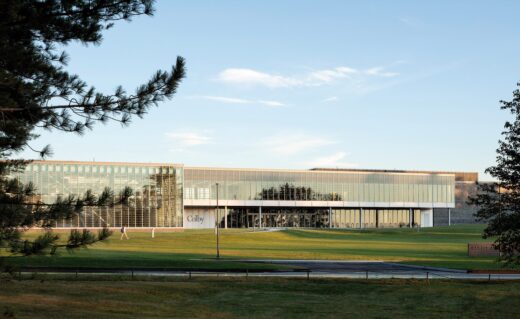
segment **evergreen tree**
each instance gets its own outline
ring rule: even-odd
[[[27,255],[55,250],[58,237],[49,233],[43,235],[33,242],[21,241],[20,232],[35,226],[50,228],[53,222],[80,213],[83,207],[91,205],[104,206],[125,204],[133,192],[127,188],[116,196],[109,188],[97,196],[90,192],[78,197],[58,198],[55,203],[44,203],[35,196],[36,191],[31,184],[23,185],[9,175],[23,168],[27,161],[10,159],[20,151],[31,147],[29,142],[39,136],[34,132],[39,128],[82,134],[96,123],[118,122],[126,126],[133,117],[141,118],[151,107],[173,96],[185,74],[185,65],[183,57],[178,57],[170,71],[157,71],[148,82],[141,85],[133,93],[127,93],[121,86],[109,94],[97,91],[93,86],[89,86],[76,75],[68,73],[66,69],[68,58],[66,52],[58,50],[73,41],[97,45],[102,41],[102,31],[111,28],[117,20],[131,20],[134,16],[154,14],[154,4],[152,0],[0,0],[0,246],[9,246],[11,251]],[[66,248],[80,247],[108,237],[111,232],[104,230],[96,236],[87,231],[81,233],[74,231],[70,234]],[[37,151],[43,157],[50,154],[50,146]]]
[[[476,216],[479,220],[489,222],[484,232],[484,238],[496,236],[495,247],[500,251],[502,259],[509,263],[520,264],[520,90],[516,89],[513,93],[512,101],[500,101],[501,109],[509,111],[514,117],[512,121],[507,121],[504,126],[503,139],[499,141],[499,146],[497,150],[496,165],[488,168],[486,172],[496,179],[496,182],[479,184],[479,191],[477,195],[469,200],[471,204],[477,205],[479,209]],[[520,87],[520,82],[516,85]]]

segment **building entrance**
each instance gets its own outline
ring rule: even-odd
[[[263,207],[261,214],[259,208],[236,208],[228,209],[228,213],[225,222],[223,214],[220,223],[220,227],[237,228],[279,227],[307,227],[314,228],[329,227],[329,213],[327,209],[320,209],[316,208],[312,209],[286,208],[271,208]]]
[[[405,227],[421,225],[421,211],[417,209],[413,210],[405,209],[337,209],[317,208],[292,208],[254,207],[245,207],[243,208],[227,208],[227,216],[225,216],[224,209],[220,208],[220,227],[225,228],[257,228],[261,227],[284,228],[288,227],[303,228],[384,228]]]

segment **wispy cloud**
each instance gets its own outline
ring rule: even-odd
[[[401,76],[390,79],[392,80],[376,83],[372,83],[361,86],[357,88],[360,94],[366,94],[381,90],[387,89],[408,83],[413,83],[442,74],[447,72],[452,71],[460,67],[464,63],[460,61],[454,61],[443,65],[439,65],[433,66],[429,69],[424,70],[405,76]],[[407,63],[406,61],[397,61],[392,64],[400,64]]]
[[[178,146],[185,147],[189,147],[207,144],[211,143],[212,139],[208,134],[204,133],[184,131],[179,131],[175,132],[169,132],[164,134]]]
[[[285,106],[285,104],[281,102],[272,100],[259,100],[258,103],[268,106],[275,107],[280,107]]]
[[[332,96],[327,98],[326,98],[322,101],[325,102],[333,102],[339,100],[337,96]]]
[[[336,67],[338,68],[331,69],[321,70],[310,73],[310,74],[306,80],[307,85],[319,85],[329,83],[334,81],[338,79],[348,78],[349,76],[358,72],[357,70],[352,68],[346,67]]]
[[[319,70],[300,75],[286,76],[276,74],[272,74],[252,69],[244,68],[228,68],[219,73],[216,80],[225,83],[238,85],[257,86],[262,86],[270,88],[282,88],[308,86],[317,86],[331,83],[337,80],[347,78],[359,72],[359,71],[353,68],[342,66],[334,68]]]
[[[209,100],[220,102],[234,104],[246,104],[251,103],[251,101],[239,98],[228,97],[216,96],[203,96],[200,98],[203,98]]]
[[[294,78],[277,75],[270,74],[251,69],[243,68],[228,68],[223,71],[218,75],[217,80],[223,82],[232,84],[247,85],[257,85],[264,86],[272,88],[285,87],[297,86],[302,84],[300,80]]]
[[[394,77],[399,75],[399,73],[395,72],[390,72],[384,71],[384,68],[382,67],[375,67],[365,70],[365,72],[367,75],[385,77]]]
[[[346,152],[338,152],[331,155],[317,158],[304,164],[309,167],[332,168],[348,168],[357,167],[358,165],[354,163],[345,162],[343,161],[347,154]]]
[[[271,107],[281,107],[287,105],[284,103],[279,101],[271,100],[257,100],[238,98],[233,97],[213,96],[196,96],[199,98],[219,102],[231,104],[259,104]]]
[[[269,73],[247,68],[229,68],[224,70],[217,75],[216,80],[223,83],[242,86],[261,86],[271,88],[306,87],[313,86],[320,86],[334,83],[341,80],[358,80],[369,77],[383,77],[387,78],[399,76],[399,73],[387,71],[385,67],[378,66],[362,70],[344,66],[339,66],[334,68],[318,70],[302,74],[289,76]]]
[[[301,133],[285,133],[269,137],[262,142],[262,146],[266,148],[269,151],[279,155],[287,156],[314,150],[318,148],[336,143],[336,141],[317,136],[314,136]]]
[[[409,27],[415,27],[419,25],[419,20],[418,20],[414,18],[406,17],[405,17],[398,18],[399,21]]]

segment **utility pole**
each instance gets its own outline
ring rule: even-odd
[[[499,225],[499,231],[502,232],[502,198],[500,180],[498,186],[499,204],[499,213],[498,217]],[[498,238],[499,250],[499,255],[501,258],[502,254],[502,249],[501,244],[500,237]]]
[[[220,258],[219,241],[219,221],[220,223],[219,216],[219,183],[216,183],[216,258],[218,259]]]

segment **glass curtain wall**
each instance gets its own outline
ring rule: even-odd
[[[404,202],[427,203],[454,203],[454,175],[436,174],[402,173],[367,172],[294,171],[225,169],[185,168],[185,199],[216,199],[216,183],[219,183],[219,199],[226,200],[256,200],[321,201],[374,202]]]
[[[361,213],[360,209],[332,209],[331,224],[331,228],[385,228],[408,227],[410,223],[410,209],[364,209],[362,213]],[[420,225],[420,210],[412,210],[412,226]]]
[[[183,168],[179,166],[170,166],[105,163],[72,163],[34,162],[26,166],[25,171],[15,176],[23,183],[32,182],[35,186],[38,199],[47,204],[53,203],[58,196],[64,197],[70,195],[83,196],[87,190],[91,190],[94,194],[100,194],[106,186],[111,188],[116,195],[127,186],[132,188],[133,192],[128,204],[109,207],[88,207],[80,214],[69,220],[64,220],[56,223],[55,227],[120,227],[124,225],[128,227],[182,227],[183,199]]]
[[[219,214],[220,218],[220,227],[225,227],[224,218],[227,218],[227,228],[245,228],[268,227],[303,227],[320,228],[329,227],[329,213],[328,209],[316,208],[283,208],[263,207],[261,215],[258,208],[245,207],[247,208],[228,208],[228,216],[224,217],[222,210]]]
[[[264,227],[299,227],[322,228],[386,228],[409,227],[410,221],[410,209],[364,209],[362,213],[359,209],[332,209],[329,213],[329,209],[323,208],[284,208],[262,207],[262,211],[261,215],[258,207],[241,207],[239,208],[228,208],[228,213],[225,217],[224,209],[220,207],[220,227],[235,228],[247,228]],[[416,209],[412,211],[412,226],[420,225],[420,210]],[[216,211],[212,208],[212,215]]]

